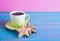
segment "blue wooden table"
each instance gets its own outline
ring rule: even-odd
[[[9,12],[0,12],[0,41],[60,41],[60,13],[58,12],[25,12],[29,14],[30,14],[31,18],[30,21],[31,25],[34,25],[36,29],[37,33],[38,34],[32,34],[31,33],[30,38],[28,38],[24,36],[18,39],[17,35],[19,34],[15,31],[13,31],[6,29],[5,25],[9,20],[10,22],[10,19]]]

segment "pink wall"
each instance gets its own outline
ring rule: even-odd
[[[1,13],[2,11],[6,12],[4,11],[8,12],[6,11],[10,12],[9,11],[17,10],[30,11],[34,11],[38,12],[36,11],[41,12],[59,12],[60,10],[60,0],[0,0],[0,9]]]

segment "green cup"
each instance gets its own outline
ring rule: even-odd
[[[26,12],[20,11],[14,11],[10,12],[10,17],[12,25],[12,26],[17,27],[21,27],[24,23],[29,21],[30,19],[30,15],[25,13]],[[26,20],[27,15],[28,17]]]

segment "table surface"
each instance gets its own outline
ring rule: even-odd
[[[30,38],[28,38],[24,36],[20,38],[16,37],[18,36],[18,33],[16,31],[12,31],[8,29],[6,29],[5,25],[9,20],[10,22],[10,19],[9,12],[0,12],[0,41],[60,41],[60,13],[58,12],[25,12],[29,14],[30,14],[30,21],[31,25],[34,25],[36,29],[37,34],[32,34],[31,33]]]

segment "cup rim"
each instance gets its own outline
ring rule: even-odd
[[[10,15],[12,15],[12,13],[20,12],[24,13],[23,16],[24,14],[25,16],[25,12],[23,11],[14,11],[10,12]]]

